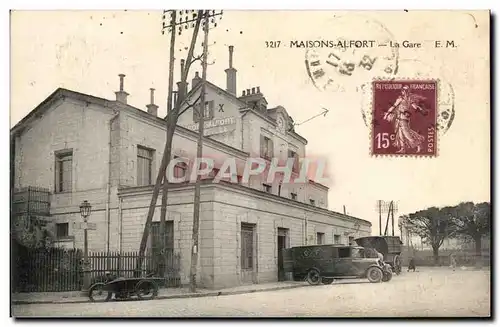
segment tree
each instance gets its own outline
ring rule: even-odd
[[[455,231],[455,222],[452,215],[452,208],[448,207],[442,208],[432,207],[408,215],[405,219],[404,223],[408,231],[413,234],[419,235],[423,241],[431,245],[435,264],[437,265],[439,261],[439,249],[443,243],[444,239],[454,235]]]
[[[482,246],[481,241],[483,236],[490,234],[491,226],[491,207],[490,203],[486,202],[475,204],[471,202],[463,202],[453,208],[451,212],[452,218],[456,226],[456,232],[457,236],[461,236],[467,239],[471,239],[474,241],[475,249],[475,253],[477,256],[481,256],[481,252]]]

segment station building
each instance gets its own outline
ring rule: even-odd
[[[33,186],[49,190],[50,206],[46,227],[54,233],[56,246],[83,248],[83,231],[77,225],[81,220],[79,205],[84,200],[90,201],[93,209],[90,221],[97,227],[89,232],[89,249],[93,251],[138,251],[154,184],[162,156],[166,138],[165,120],[158,116],[158,109],[151,89],[151,103],[143,110],[128,104],[124,83],[124,75],[120,75],[120,86],[113,101],[61,88],[56,90],[11,129],[12,187],[18,189]],[[262,176],[251,176],[249,183],[222,181],[215,183],[209,175],[201,186],[201,203],[198,280],[199,286],[214,289],[252,283],[272,282],[283,278],[280,248],[307,244],[350,243],[354,238],[371,235],[371,222],[329,210],[328,187],[309,179],[300,184],[280,183],[279,178],[269,184]],[[207,82],[204,111],[205,126],[203,155],[219,161],[230,157],[243,164],[250,157],[275,158],[305,158],[307,141],[294,130],[293,120],[282,106],[269,107],[266,99],[258,86],[237,93],[236,84],[237,71],[232,65],[233,48],[229,47],[227,85],[223,88]],[[180,257],[179,270],[182,283],[188,283],[192,240],[194,185],[190,183],[173,184],[169,191],[167,219],[167,248]],[[173,156],[194,159],[196,152],[198,114],[191,107],[180,116],[173,142]],[[158,234],[161,200],[160,192],[148,244],[149,249],[157,249],[159,242]],[[187,99],[195,99],[199,96],[201,79],[197,73],[191,81]],[[175,167],[177,175],[190,174],[189,166],[180,165]]]

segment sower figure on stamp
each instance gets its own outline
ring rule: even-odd
[[[421,145],[426,138],[410,128],[410,118],[411,114],[410,109],[413,109],[427,116],[428,111],[420,106],[419,103],[426,98],[416,94],[410,94],[408,86],[403,86],[402,93],[384,115],[384,119],[390,122],[394,122],[395,136],[394,146],[399,148],[398,153],[404,153],[408,149],[415,149],[418,154],[421,150]]]

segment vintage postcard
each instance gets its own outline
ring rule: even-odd
[[[10,97],[11,281],[11,316],[90,317],[447,317],[491,317],[490,72],[490,11],[267,11],[187,10],[36,11],[12,10],[10,16],[11,93]]]

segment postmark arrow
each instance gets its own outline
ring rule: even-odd
[[[326,114],[330,111],[326,108],[322,108],[323,110],[322,112],[313,116],[306,120],[299,123],[295,123],[294,126],[302,125],[303,124],[313,119],[322,115],[324,116],[322,117],[326,117]]]

